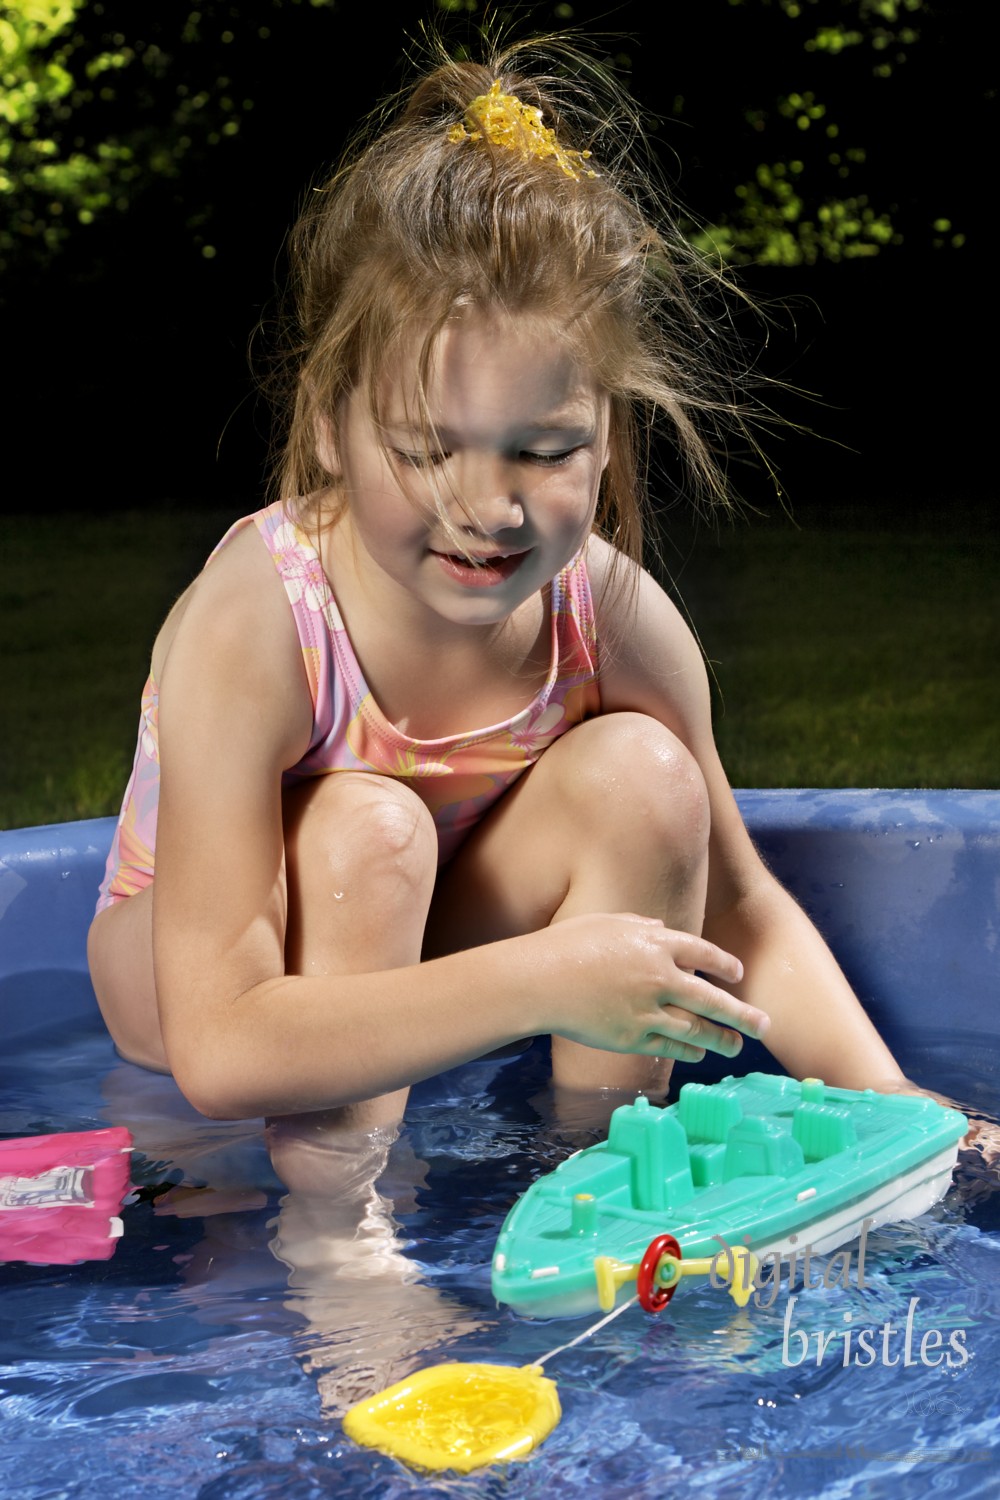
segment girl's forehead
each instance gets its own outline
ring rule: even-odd
[[[439,421],[446,412],[492,411],[519,414],[558,414],[563,408],[593,412],[603,403],[597,382],[551,319],[467,309],[435,331],[415,327],[401,342],[394,359],[387,361],[376,394],[382,423],[413,419],[415,412]]]

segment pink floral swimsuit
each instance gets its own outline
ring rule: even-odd
[[[255,524],[282,579],[297,628],[313,706],[313,729],[309,749],[298,763],[283,773],[283,784],[292,785],[308,777],[346,770],[382,774],[407,783],[427,804],[438,830],[440,862],[448,860],[474,825],[514,781],[565,731],[600,711],[593,609],[586,567],[581,554],[552,581],[550,606],[552,650],[548,678],[532,703],[505,722],[438,740],[413,740],[384,719],[365,681],[315,548],[279,502],[234,524],[212,556],[246,525]],[[153,881],[159,787],[158,690],[151,672],[143,692],[137,749],[98,901],[98,911],[143,889]]]

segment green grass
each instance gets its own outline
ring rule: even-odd
[[[756,519],[696,541],[686,564],[673,570],[716,677],[716,738],[733,784],[749,786],[821,786],[983,787],[1000,785],[1000,567],[1000,550],[990,518],[968,508],[887,531],[861,513],[804,519],[801,525]]]
[[[684,604],[695,621],[717,681],[716,733],[732,782],[742,786],[996,786],[1000,781],[1000,551],[986,508],[965,507],[888,531],[861,512],[801,518],[801,525],[757,518],[712,532],[668,531],[667,555]],[[233,516],[218,511],[160,510],[89,517],[46,515],[8,527],[0,585],[0,826],[9,827],[117,812],[134,749],[139,697],[157,625]]]
[[[140,695],[155,634],[171,602],[191,578],[232,517],[228,513],[155,510],[112,514],[99,518],[52,514],[18,520],[16,539],[8,523],[0,583],[0,828],[100,815],[118,810],[134,751]]]

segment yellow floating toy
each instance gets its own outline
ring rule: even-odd
[[[561,1410],[554,1382],[542,1375],[540,1366],[511,1367],[472,1363],[452,1363],[425,1369],[375,1395],[354,1405],[343,1418],[344,1432],[355,1441],[422,1469],[467,1472],[496,1463],[526,1458],[560,1421]]]
[[[560,1421],[561,1411],[555,1383],[543,1375],[543,1367],[551,1358],[585,1341],[637,1303],[654,1314],[666,1306],[684,1274],[709,1274],[715,1262],[685,1261],[675,1239],[666,1233],[653,1240],[639,1264],[598,1256],[592,1261],[602,1306],[611,1311],[571,1340],[540,1357],[534,1364],[520,1367],[475,1363],[449,1363],[423,1370],[350,1408],[343,1418],[344,1432],[353,1440],[418,1468],[466,1473],[498,1463],[529,1457]],[[737,1252],[729,1291],[739,1307],[745,1306],[752,1289],[756,1260],[749,1251]],[[629,1281],[637,1282],[638,1294],[614,1306],[618,1288]]]

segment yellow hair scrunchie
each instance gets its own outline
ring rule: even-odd
[[[467,107],[464,123],[453,124],[448,131],[448,140],[456,144],[465,140],[478,141],[485,138],[493,145],[539,159],[553,158],[564,174],[576,180],[583,176],[594,179],[598,173],[580,165],[592,155],[589,151],[578,152],[562,148],[553,129],[544,125],[540,108],[525,104],[517,96],[501,92],[500,82],[496,79],[487,93],[474,98]]]

